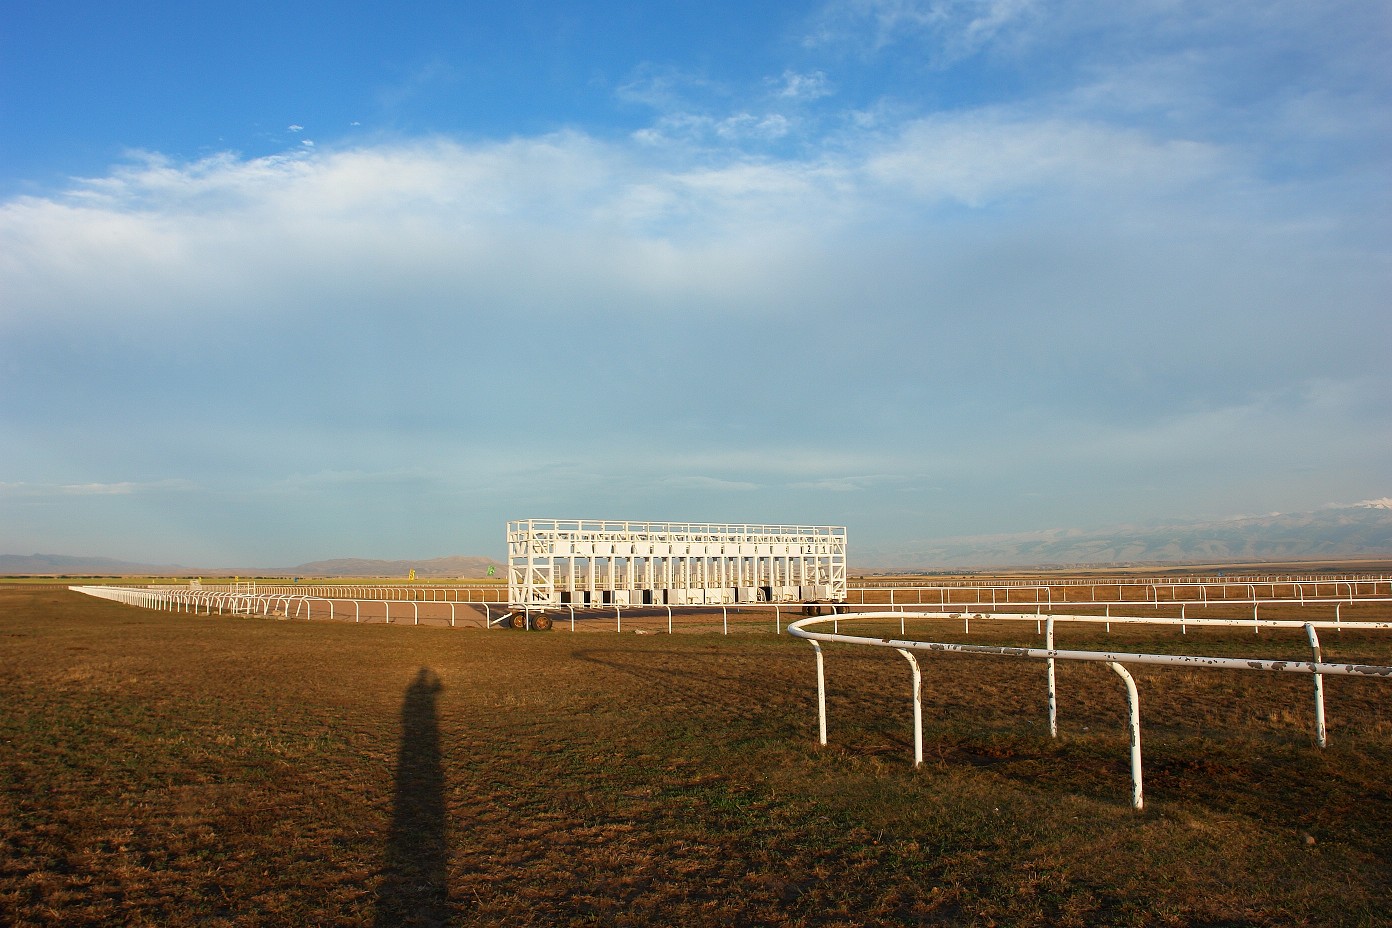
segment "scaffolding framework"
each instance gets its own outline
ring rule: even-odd
[[[843,602],[846,598],[846,527],[827,526],[530,519],[507,522],[509,604],[519,607],[685,605],[772,602]]]

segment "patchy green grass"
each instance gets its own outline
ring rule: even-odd
[[[912,768],[908,667],[896,653],[828,646],[831,747],[816,746],[812,650],[784,636],[552,634],[182,615],[139,610],[53,588],[0,588],[0,923],[12,925],[599,924],[1392,925],[1392,683],[1327,678],[1331,747],[1316,750],[1308,676],[1135,668],[1143,706],[1147,811],[1131,812],[1122,683],[1103,667],[1059,665],[1061,737],[1049,739],[1040,663],[946,655],[924,659],[926,765]],[[1059,646],[1305,657],[1301,634],[1128,629],[1059,631]],[[1034,628],[910,622],[913,636],[1035,645]],[[1392,636],[1321,635],[1327,655],[1392,664]]]

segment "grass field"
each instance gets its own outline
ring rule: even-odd
[[[816,746],[812,649],[785,636],[568,634],[194,616],[139,610],[50,587],[10,585],[0,588],[0,923],[8,925],[640,925],[1392,925],[1392,683],[1348,678],[1326,679],[1331,747],[1313,748],[1309,677],[1136,668],[1143,710],[1147,810],[1131,811],[1122,686],[1105,668],[1060,665],[1061,738],[1049,739],[1040,663],[946,656],[924,658],[926,765],[912,768],[907,664],[898,655],[829,645],[830,748]],[[1060,646],[1307,657],[1301,634],[1112,629],[1061,631]],[[1322,635],[1326,656],[1392,664],[1392,636]],[[973,628],[972,642],[1036,644],[1033,627]],[[909,633],[962,641],[961,628],[918,623]]]

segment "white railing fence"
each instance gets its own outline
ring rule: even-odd
[[[1125,665],[1140,664],[1228,670],[1306,673],[1314,676],[1316,741],[1322,748],[1327,744],[1322,676],[1329,674],[1357,676],[1392,682],[1392,667],[1364,664],[1322,662],[1316,626],[1335,627],[1332,622],[1282,622],[1265,620],[1266,626],[1304,627],[1315,660],[1305,661],[1070,650],[1059,650],[1054,647],[1055,621],[1097,622],[1097,616],[1044,616],[1046,645],[1044,649],[869,637],[841,634],[834,628],[842,621],[880,622],[896,619],[903,625],[906,618],[945,620],[964,619],[963,613],[884,611],[810,617],[789,624],[788,634],[809,641],[815,652],[819,743],[827,745],[826,689],[822,643],[836,643],[894,649],[911,665],[915,767],[923,763],[921,674],[916,653],[949,653],[1040,660],[1047,662],[1047,699],[1051,735],[1057,737],[1057,708],[1054,667],[1055,660],[1085,661],[1105,664],[1123,679],[1128,697],[1133,808],[1143,809],[1140,704],[1135,682]],[[1037,615],[978,614],[967,619],[1040,621]],[[1342,623],[1344,629],[1392,630],[1392,622]],[[1152,625],[1154,620],[1126,616],[1125,621]],[[810,630],[826,623],[833,623],[833,632]],[[1207,620],[1204,624],[1233,624],[1224,620]]]

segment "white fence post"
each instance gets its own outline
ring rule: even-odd
[[[1057,710],[1055,664],[1055,660],[1052,656],[1047,659],[1048,712],[1051,737],[1057,738]],[[1052,615],[1047,618],[1046,629],[1046,648],[1049,652],[1053,652],[1055,648],[1054,635],[1054,619]]]
[[[897,651],[909,662],[912,671],[914,747],[915,767],[921,767],[923,759],[922,702],[921,697],[921,674],[919,665],[913,653],[906,649],[898,648]]]
[[[1323,688],[1322,681],[1323,677],[1320,672],[1313,673],[1314,687],[1316,730],[1316,740],[1319,747],[1324,749],[1327,745]],[[1321,662],[1321,651],[1317,634],[1312,624],[1307,622],[1304,627],[1317,664]]]
[[[1130,754],[1133,787],[1132,794],[1132,807],[1139,812],[1143,809],[1141,736],[1141,725],[1138,692],[1132,675],[1118,662],[1107,662],[1110,668],[1122,677],[1127,689],[1129,706]]]

